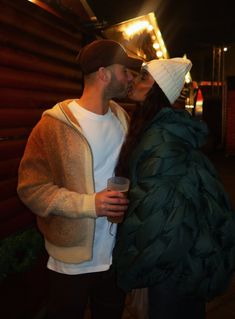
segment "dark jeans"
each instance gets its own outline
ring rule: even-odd
[[[125,296],[124,292],[117,287],[114,273],[110,270],[101,272],[77,275],[67,275],[54,272],[55,271],[48,270],[49,274],[49,292],[47,309],[48,309],[47,319],[80,319],[84,318],[84,314],[89,301],[89,306],[91,313],[91,319],[120,319],[124,309]]]
[[[205,319],[205,302],[204,300],[189,296],[179,296],[176,290],[171,288],[170,286],[166,286],[161,285],[150,287],[148,292],[149,296],[149,319]]]

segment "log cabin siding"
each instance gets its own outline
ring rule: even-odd
[[[23,229],[34,222],[34,216],[19,200],[16,191],[18,168],[26,143],[28,136],[44,110],[51,107],[60,100],[81,96],[82,88],[82,75],[75,61],[76,55],[86,39],[87,34],[67,22],[62,18],[44,10],[29,1],[23,0],[12,1],[0,0],[0,97],[0,188],[1,192],[0,201],[0,239],[12,234],[18,230]]]

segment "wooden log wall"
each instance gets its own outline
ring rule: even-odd
[[[17,196],[16,192],[18,168],[28,136],[44,110],[51,107],[57,102],[67,98],[79,97],[82,90],[82,75],[75,62],[76,55],[84,40],[86,35],[70,24],[30,2],[25,0],[10,1],[0,0],[0,105],[0,235],[1,239],[34,223],[34,216],[21,202]]]
[[[26,239],[29,241],[24,243],[21,234],[25,234],[35,223],[35,217],[21,202],[16,194],[18,168],[28,136],[32,129],[40,118],[43,111],[51,107],[58,102],[68,98],[79,97],[82,90],[82,75],[75,62],[75,58],[81,46],[85,43],[90,41],[94,36],[82,31],[78,26],[73,26],[68,22],[26,0],[0,0],[0,151],[0,278],[1,302],[0,317],[10,319],[31,318],[40,318],[39,314],[43,310],[47,292],[46,255],[40,256],[31,268],[26,271],[20,271],[17,266],[23,266],[25,261],[32,258],[31,253],[32,238]],[[19,238],[17,243],[11,238]]]

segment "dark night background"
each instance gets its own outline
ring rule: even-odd
[[[186,0],[148,0],[144,1],[138,0],[115,1],[105,0],[88,0],[89,4],[100,21],[110,25],[124,21],[147,13],[151,11],[155,12],[162,35],[171,57],[179,55],[214,45],[228,45],[235,42],[235,24],[234,11],[232,7],[232,1],[223,1],[201,0],[192,1]]]

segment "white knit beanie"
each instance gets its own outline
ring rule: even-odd
[[[184,58],[172,58],[170,59],[152,60],[143,65],[143,68],[147,70],[151,75],[162,90],[165,94],[172,105],[178,97],[179,97],[185,81],[185,76],[192,66],[191,60]]]

